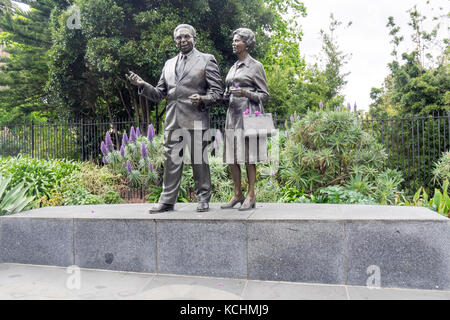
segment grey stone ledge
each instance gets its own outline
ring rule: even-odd
[[[219,203],[211,203],[209,212],[203,213],[196,212],[196,204],[187,204],[181,203],[176,205],[174,212],[149,215],[149,209],[154,205],[150,204],[134,204],[50,207],[33,210],[9,216],[0,217],[0,219],[32,218],[41,219],[76,219],[137,220],[206,220],[270,221],[272,220],[281,221],[299,220],[304,221],[415,221],[450,222],[450,220],[429,209],[421,207],[380,206],[368,205],[344,205],[322,204],[289,204],[275,203],[257,204],[257,209],[244,212],[236,210],[222,210]]]

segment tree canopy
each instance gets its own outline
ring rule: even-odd
[[[433,17],[434,25],[430,31],[425,30],[423,22],[428,18],[420,13],[415,5],[412,9],[408,10],[410,17],[410,38],[414,48],[399,54],[401,44],[406,41],[405,36],[401,34],[401,28],[396,25],[394,17],[389,17],[387,24],[393,47],[392,55],[394,59],[389,65],[390,73],[386,78],[382,88],[373,88],[371,92],[372,103],[370,112],[373,117],[400,115],[410,115],[429,114],[433,112],[450,111],[450,66],[449,61],[450,55],[449,38],[439,39],[438,34],[440,28],[445,21],[450,18],[449,14],[443,14]]]

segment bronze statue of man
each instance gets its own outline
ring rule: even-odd
[[[204,212],[209,211],[209,203],[211,196],[211,185],[210,170],[207,157],[204,152],[209,143],[203,139],[203,134],[209,129],[210,119],[209,107],[222,98],[222,81],[216,60],[213,55],[202,53],[195,49],[196,31],[191,25],[181,24],[174,31],[175,44],[181,53],[166,62],[159,81],[156,87],[142,80],[139,76],[132,72],[127,75],[127,79],[134,85],[139,86],[139,94],[153,101],[158,102],[165,98],[167,102],[164,135],[165,162],[164,167],[163,190],[158,204],[150,210],[150,214],[172,211],[177,200],[180,186],[183,168],[182,158],[187,146],[190,151],[198,203],[197,211]],[[193,159],[194,154],[201,155]]]

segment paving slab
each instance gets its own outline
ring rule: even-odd
[[[284,283],[278,282],[249,281],[242,295],[242,300],[347,300],[348,298],[345,286],[311,285],[313,284]]]
[[[349,295],[350,300],[450,300],[450,291],[442,291],[422,290],[400,289],[375,288],[359,287],[348,286],[347,288]]]
[[[93,270],[52,267],[9,264],[0,265],[0,299],[7,300],[89,300],[116,299],[126,299],[139,293],[142,289],[155,275],[149,274],[125,273]],[[72,279],[79,276],[77,283]]]
[[[156,275],[142,290],[142,292],[129,298],[140,300],[225,300],[240,300],[244,288],[247,280],[222,278],[210,278],[163,275]]]

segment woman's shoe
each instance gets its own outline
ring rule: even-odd
[[[254,209],[255,209],[256,205],[256,196],[252,204],[249,199],[247,202],[247,200],[243,203],[239,209],[239,211],[248,211]]]
[[[221,206],[221,209],[233,209],[236,204],[239,203],[242,205],[243,202],[245,201],[245,197],[242,195],[240,198],[234,201],[232,201],[227,204]]]

